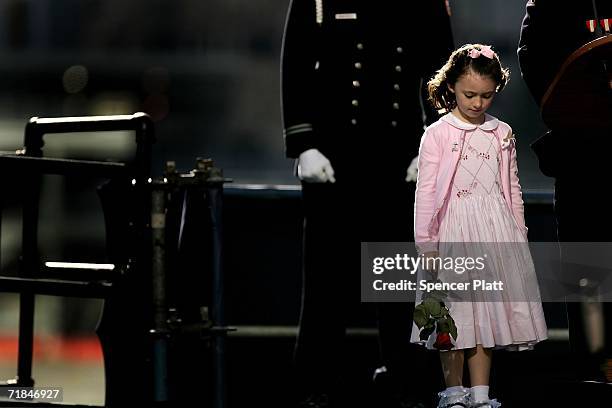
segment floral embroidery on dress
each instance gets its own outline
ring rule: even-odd
[[[461,198],[462,197],[468,196],[472,194],[468,189],[462,189],[457,191],[457,197]]]
[[[499,176],[499,167],[502,152],[498,140],[493,133],[477,129],[468,134],[464,143],[462,152],[460,152],[460,161],[458,171],[453,180],[454,189],[453,194],[460,199],[472,196],[489,195],[495,189],[500,190]]]

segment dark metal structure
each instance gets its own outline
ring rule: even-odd
[[[174,339],[193,333],[210,343],[212,354],[213,406],[220,408],[225,406],[224,361],[224,335],[228,330],[224,325],[222,260],[222,195],[224,179],[219,169],[214,168],[211,160],[198,159],[195,169],[185,174],[178,173],[173,163],[168,163],[163,177],[151,179],[151,152],[154,141],[154,127],[151,118],[142,112],[131,115],[57,118],[32,118],[26,126],[23,150],[0,156],[0,169],[18,173],[24,186],[22,228],[22,252],[18,276],[0,276],[0,291],[20,293],[18,364],[16,377],[4,383],[4,387],[34,387],[32,373],[35,294],[105,299],[104,313],[98,328],[104,354],[106,373],[106,407],[119,407],[136,403],[140,405],[168,406],[174,403],[173,390],[181,390],[182,373],[176,369],[172,384],[168,363]],[[47,174],[88,176],[107,179],[108,183],[99,190],[106,221],[109,258],[114,264],[97,264],[77,265],[68,263],[49,265],[41,260],[38,244],[39,213],[42,176]],[[203,268],[212,280],[210,307],[202,307],[201,319],[194,323],[185,323],[180,311],[170,307],[173,300],[167,293],[169,260],[166,255],[180,245],[186,217],[184,208],[180,219],[167,220],[168,208],[173,196],[184,195],[188,192],[199,196],[206,207],[192,208],[191,212],[205,213],[209,223],[210,257]],[[44,137],[59,133],[114,131],[134,131],[137,152],[131,162],[106,162],[43,157]],[[168,232],[165,225],[181,223],[179,237]]]

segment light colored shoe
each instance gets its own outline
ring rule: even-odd
[[[497,408],[501,407],[501,403],[500,403],[495,399],[491,400],[478,402],[472,402],[472,404],[468,407],[471,408]]]
[[[451,392],[443,391],[438,393],[439,399],[438,403],[437,408],[470,408],[471,401],[470,392],[468,388],[463,388],[462,391],[456,392]]]

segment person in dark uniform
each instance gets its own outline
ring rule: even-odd
[[[572,242],[612,242],[612,216],[609,211],[609,203],[596,196],[601,189],[601,178],[610,174],[609,157],[612,146],[612,129],[601,125],[595,120],[575,118],[576,127],[546,124],[552,129],[532,145],[538,157],[541,171],[547,176],[555,178],[555,212],[558,236],[562,250],[562,258],[568,254],[572,246],[563,243]],[[543,98],[569,56],[583,45],[609,34],[612,23],[612,3],[608,0],[581,0],[565,4],[552,0],[529,0],[526,5],[526,13],[522,26],[518,55],[523,77],[537,103],[542,106]],[[598,308],[575,302],[567,304],[571,348],[577,361],[577,380],[602,379],[601,365],[607,365],[608,382],[612,380],[612,303],[598,304]],[[585,311],[592,309],[590,313],[603,313],[605,320],[604,345],[595,339],[598,328],[591,327],[589,331]],[[603,85],[602,92],[609,91]]]
[[[414,179],[419,140],[425,125],[437,120],[437,113],[422,102],[423,86],[453,48],[448,3],[441,0],[420,2],[392,1],[381,3],[364,0],[292,0],[289,7],[282,50],[282,100],[286,156],[297,159],[297,174],[302,183],[304,214],[303,292],[299,334],[296,346],[296,362],[304,392],[313,394],[309,406],[326,406],[327,394],[334,388],[342,366],[341,350],[346,328],[354,311],[364,316],[360,300],[359,243],[379,241],[411,241],[413,234]],[[420,367],[419,356],[409,343],[413,304],[381,304],[379,308],[379,329],[383,366],[377,373],[386,373],[404,386],[419,389],[415,367]]]

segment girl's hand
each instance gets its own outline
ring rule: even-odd
[[[438,274],[437,265],[435,259],[439,257],[439,251],[431,251],[423,254],[423,270],[431,274],[434,280],[437,278],[437,272]]]

